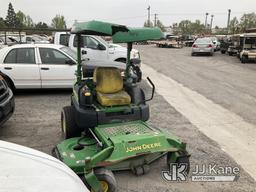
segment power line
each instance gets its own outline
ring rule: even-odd
[[[203,13],[197,13],[199,12],[195,13],[182,12],[178,13],[158,13],[157,15],[162,17],[171,16],[205,16],[205,13],[201,12]],[[145,18],[145,19],[149,16],[147,15],[139,15],[137,16],[125,17],[113,18],[115,17],[109,18],[104,19],[106,18],[103,19],[105,20],[127,20],[132,19]],[[215,16],[221,15],[225,15],[228,13],[226,12],[212,12],[210,13],[214,15]],[[234,14],[243,14],[252,12],[254,11],[242,11],[244,12],[238,11],[240,12],[231,12]],[[76,20],[80,22],[86,21],[90,20],[88,19],[86,20]],[[155,16],[155,14],[150,14],[150,16]],[[66,21],[70,21],[72,20],[68,20]],[[74,21],[73,19],[72,21]]]

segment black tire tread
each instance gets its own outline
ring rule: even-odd
[[[66,116],[65,117],[66,128],[66,132],[65,134],[62,126],[61,129],[62,127],[62,131],[64,138],[64,139],[68,139],[73,137],[77,137],[80,136],[81,133],[77,126],[75,121],[74,110],[72,106],[65,106],[64,108],[63,106],[62,115]]]
[[[117,183],[114,175],[112,171],[105,168],[96,168],[94,171],[94,173],[100,182],[101,181],[106,181],[108,183],[109,187],[109,188],[108,192],[115,192],[117,189]]]

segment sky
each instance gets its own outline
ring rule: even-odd
[[[232,9],[231,18],[235,16],[240,18],[243,13],[256,12],[256,0],[72,0],[74,1],[66,0],[0,0],[0,17],[6,17],[9,2],[11,2],[16,13],[20,10],[31,17],[35,23],[41,21],[50,24],[52,19],[56,14],[60,14],[64,16],[68,27],[71,27],[75,20],[80,21],[86,21],[94,19],[112,22],[127,25],[133,27],[138,27],[143,26],[143,22],[147,20],[147,8],[149,4],[151,8],[151,19],[153,22],[153,14],[158,14],[158,19],[162,21],[165,26],[169,26],[173,23],[186,19],[193,20],[199,19],[203,24],[205,21],[205,14],[207,11],[210,15],[214,15],[213,26],[225,27],[227,24],[227,17],[228,9]],[[208,17],[208,23],[210,23],[210,17]]]

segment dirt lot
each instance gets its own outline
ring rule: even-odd
[[[222,55],[217,52],[214,57],[191,57],[189,48],[179,49],[163,49],[152,46],[137,46],[141,52],[143,63],[154,67],[155,69],[184,84],[188,87],[199,92],[208,98],[243,117],[250,122],[255,123],[255,108],[256,102],[250,99],[256,97],[256,92],[253,88],[256,79],[255,75],[256,65],[250,64],[244,65],[240,64],[236,58]],[[61,140],[60,133],[60,112],[62,107],[70,103],[71,90],[57,90],[51,91],[24,91],[16,93],[16,109],[13,116],[0,130],[0,139],[20,144],[40,150],[47,153]],[[224,166],[238,166],[235,160],[222,150],[218,143],[214,142],[203,134],[173,107],[163,99],[161,95],[157,94],[151,103],[151,115],[150,124],[157,127],[161,127],[175,134],[187,143],[189,153],[191,154],[191,171],[195,170],[195,165],[209,164],[213,163]],[[189,181],[180,183],[164,181],[161,176],[161,170],[167,170],[165,157],[152,165],[151,170],[148,174],[140,177],[133,176],[131,172],[119,172],[115,174],[118,182],[119,191],[135,192],[162,191],[168,192],[191,191],[256,191],[256,183],[240,166],[240,177],[237,182],[193,182]],[[149,91],[147,85],[143,82],[143,87]]]

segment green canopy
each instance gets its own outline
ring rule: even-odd
[[[123,32],[127,32],[128,30],[128,28],[126,26],[122,25],[98,21],[92,20],[94,21],[82,22],[77,22],[72,26],[71,33],[78,34],[94,35],[103,36],[111,36],[118,32],[122,31]]]
[[[113,35],[112,40],[113,38],[113,43],[123,43],[136,42],[150,40],[156,40],[160,39],[164,37],[164,35],[160,29],[158,28],[147,28],[143,27],[145,28],[129,28],[129,31],[127,32],[117,32],[117,33]]]

